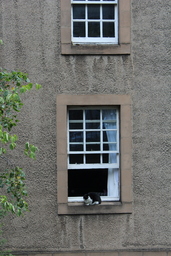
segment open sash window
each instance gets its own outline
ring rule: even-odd
[[[83,201],[83,194],[90,192],[98,192],[103,201],[120,201],[120,181],[119,138],[119,108],[115,107],[88,107],[80,108],[70,107],[68,110],[68,202]]]

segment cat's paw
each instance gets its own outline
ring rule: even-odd
[[[93,202],[92,205],[95,205],[100,203],[97,201]]]

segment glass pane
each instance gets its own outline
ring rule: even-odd
[[[72,164],[83,164],[83,155],[81,154],[72,154],[74,155],[69,155],[69,163]]]
[[[105,133],[107,134],[107,140],[108,141],[111,142],[117,142],[117,131],[109,131],[105,132],[103,132],[103,141],[106,141],[105,138],[106,140],[105,136]]]
[[[100,144],[86,144],[86,151],[100,151]]]
[[[83,129],[83,123],[69,123],[69,129]]]
[[[105,121],[103,124],[103,129],[116,129],[117,128],[116,124],[116,120],[115,122],[111,122]]]
[[[100,110],[87,110],[85,111],[86,119],[87,120],[100,120]]]
[[[73,22],[73,36],[76,37],[85,37],[85,22]]]
[[[103,149],[104,151],[108,151],[109,149],[109,148],[108,144],[103,144]]]
[[[70,151],[83,151],[83,144],[70,144]]]
[[[109,154],[104,154],[102,155],[103,163],[108,163],[109,161]]]
[[[108,140],[107,135],[105,130],[103,133],[103,142],[108,142]]]
[[[109,156],[109,163],[117,163],[117,157],[116,153],[110,153]]]
[[[83,111],[81,110],[69,110],[69,120],[83,120]]]
[[[100,123],[86,123],[86,129],[100,129]]]
[[[96,5],[89,5],[88,8],[88,19],[100,19],[100,5],[94,4]]]
[[[93,131],[91,132],[86,132],[86,142],[100,142],[100,132],[96,131],[95,132]]]
[[[87,154],[86,157],[86,163],[88,164],[90,164],[93,163],[91,164],[96,163],[100,163],[100,154],[89,154],[91,155]]]
[[[83,142],[83,132],[70,132],[69,135],[69,141],[72,142]]]
[[[78,5],[74,5],[73,8],[73,19],[85,19],[85,5],[80,4],[82,5],[76,4]]]
[[[112,22],[104,22],[103,25],[103,37],[115,37],[115,30],[114,23]]]
[[[102,11],[103,15],[103,19],[112,19],[112,21],[115,17],[114,16],[115,13],[114,12],[114,5],[110,5],[106,4],[108,5],[103,5]]]
[[[100,37],[100,23],[98,22],[88,22],[88,37]]]
[[[117,149],[117,144],[115,143],[110,143],[108,144],[103,144],[103,150],[105,151],[109,151],[107,150],[112,151],[116,151]]]
[[[106,109],[102,110],[102,119],[105,120],[116,120],[116,109]]]

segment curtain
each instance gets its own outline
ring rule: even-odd
[[[108,189],[107,195],[110,196],[115,197],[119,197],[119,169],[114,168],[110,168],[109,167],[108,172],[107,191]],[[116,112],[113,110],[104,110],[103,113],[103,120],[107,120],[104,123],[104,127],[106,130],[106,131],[108,142],[115,142],[116,140],[115,135],[117,134],[113,131],[111,131],[111,129],[115,129],[116,125],[115,122],[111,122],[111,120],[116,120]],[[109,148],[109,163],[116,163],[117,159],[117,157],[116,153],[114,153],[110,152],[116,150],[115,145],[117,144],[111,143],[108,144]],[[110,123],[109,121],[110,119]]]

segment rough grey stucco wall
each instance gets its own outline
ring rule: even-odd
[[[30,212],[22,219],[11,217],[9,225],[6,229],[5,235],[9,240],[9,246],[14,250],[33,251],[80,250],[103,250],[149,248],[171,248],[171,227],[170,223],[171,209],[170,198],[171,192],[170,183],[171,177],[170,146],[170,100],[171,62],[170,45],[171,37],[170,33],[171,27],[171,0],[132,0],[132,37],[131,44],[132,50],[130,56],[60,56],[60,15],[59,0],[0,0],[2,34],[1,36],[5,43],[2,50],[1,66],[8,68],[27,72],[32,80],[42,84],[43,88],[41,91],[25,96],[24,112],[20,114],[22,121],[18,130],[20,134],[21,141],[29,140],[38,146],[41,150],[35,162],[26,159],[16,155],[16,161],[25,166],[27,177],[27,182],[29,194]],[[130,94],[132,99],[133,135],[133,213],[129,215],[67,216],[57,216],[56,159],[56,93],[77,94],[98,94],[102,93],[115,94]]]

